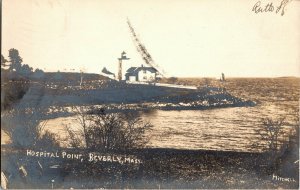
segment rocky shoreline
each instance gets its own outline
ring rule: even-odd
[[[219,108],[238,107],[251,107],[256,105],[256,102],[236,97],[232,95],[223,88],[211,87],[205,87],[196,90],[186,89],[180,89],[148,85],[126,84],[126,86],[105,87],[91,90],[62,90],[57,93],[52,89],[41,90],[42,86],[32,86],[24,96],[18,106],[23,107],[34,105],[48,109],[51,109],[51,115],[47,115],[52,118],[56,117],[72,115],[72,113],[66,108],[74,106],[93,106],[100,109],[104,106],[107,112],[132,111],[164,110],[202,110]]]

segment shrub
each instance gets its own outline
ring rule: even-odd
[[[43,120],[47,113],[46,109],[38,107],[33,107],[29,108],[29,107],[24,108],[18,107],[14,108],[1,114],[1,128],[7,133],[11,140],[11,142],[14,147],[23,148],[27,147],[34,148],[40,148],[47,149],[52,148],[59,147],[59,144],[54,135],[47,131],[44,131],[44,128],[47,122]]]
[[[85,141],[85,147],[92,150],[105,151],[127,151],[136,148],[141,148],[145,146],[149,139],[145,135],[146,130],[148,130],[153,126],[149,123],[144,123],[138,116],[131,114],[127,113],[106,113],[104,109],[95,109],[94,107],[90,107],[87,111],[83,112],[84,108],[76,108],[74,109],[81,112],[77,113],[77,120],[81,127],[80,134],[68,129],[69,134],[71,139],[70,145],[74,147],[78,147],[80,141],[79,138],[84,139]]]
[[[27,80],[22,80],[21,78],[21,80],[10,82],[8,81],[4,82],[3,80],[3,84],[1,81],[1,110],[5,110],[10,108],[12,107],[14,103],[18,102],[26,93],[29,88],[29,84]]]
[[[283,142],[281,141],[280,136],[284,133],[283,128],[284,120],[283,118],[276,120],[274,120],[270,118],[265,118],[267,119],[263,119],[262,124],[261,130],[258,131],[260,135],[262,140],[263,140],[267,143],[268,147],[267,151],[274,154],[278,152],[280,146]]]
[[[295,161],[299,159],[298,152],[299,148],[299,116],[298,120],[292,121],[290,123],[284,122],[285,118],[275,119],[267,118],[262,121],[262,125],[258,131],[261,137],[261,139],[267,143],[266,152],[266,160],[268,163],[269,168],[271,172],[280,172],[284,170],[286,164],[293,165]]]

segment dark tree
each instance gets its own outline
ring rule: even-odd
[[[35,69],[34,73],[33,77],[34,75],[34,78],[40,78],[44,77],[44,71],[43,70],[36,68],[38,69]]]
[[[33,72],[38,73],[43,73],[45,72],[41,69],[37,69],[39,68],[35,69],[35,71]]]
[[[20,56],[19,53],[20,52],[16,49],[13,48],[9,50],[9,54],[10,62],[11,62],[9,70],[12,71],[20,72],[18,71],[20,71],[22,67],[21,62],[22,64],[23,60]]]
[[[8,59],[7,61],[3,55],[1,55],[1,66],[6,66],[5,62],[6,64],[8,61]]]
[[[20,68],[19,73],[23,74],[24,75],[28,75],[32,73],[33,70],[34,69],[27,64],[23,64],[25,65],[21,66],[21,70]]]

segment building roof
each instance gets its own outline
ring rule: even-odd
[[[125,72],[129,73],[133,73],[137,68],[138,67],[131,67]]]
[[[106,68],[105,66],[102,70],[102,73],[109,75],[113,75],[115,74],[106,69]]]
[[[145,70],[150,72],[153,73],[157,72],[157,70],[153,67],[146,67],[143,66],[139,67],[131,67],[126,71],[126,75],[134,75],[138,73],[140,71]]]

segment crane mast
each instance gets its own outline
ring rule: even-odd
[[[152,57],[148,52],[144,45],[142,44],[137,36],[137,35],[128,18],[127,19],[127,23],[129,27],[130,31],[132,35],[133,40],[138,52],[139,52],[143,60],[144,60],[146,64],[151,66],[155,68],[162,77],[166,76],[165,75],[165,72],[156,64],[152,58]]]

